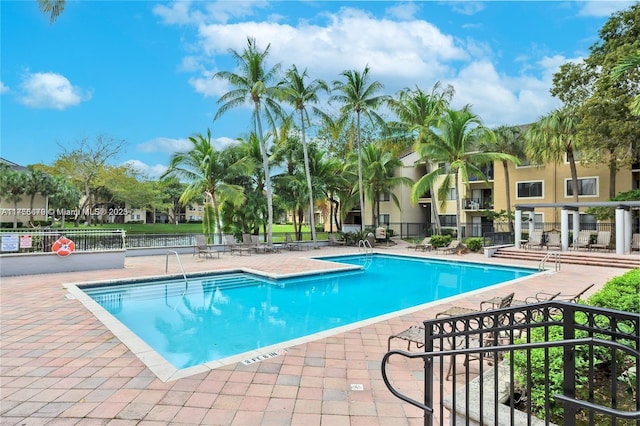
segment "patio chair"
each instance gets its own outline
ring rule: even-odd
[[[569,294],[567,295],[562,293],[553,298],[554,300],[561,301],[573,302],[577,302],[582,299],[585,293],[592,288],[596,284],[591,284],[578,293],[574,294]],[[546,292],[542,291],[537,293],[535,297],[540,301],[547,300],[553,294]]]
[[[434,248],[433,247],[431,243],[431,237],[425,237],[420,243],[415,246],[415,250],[421,249],[423,251],[430,251]]]
[[[543,232],[541,231],[535,230],[531,232],[530,232],[528,241],[527,242],[525,246],[526,249],[535,248],[537,249],[542,248],[543,244]]]
[[[414,325],[403,331],[397,334],[392,335],[388,339],[388,348],[387,352],[391,350],[391,341],[394,339],[399,339],[407,341],[407,350],[410,350],[411,342],[415,344],[416,348],[420,348],[424,347],[425,341],[425,329],[422,327]]]
[[[636,250],[640,251],[640,233],[634,233],[632,236],[631,246],[631,250],[633,251]]]
[[[461,243],[459,240],[452,240],[449,244],[449,245],[444,247],[440,247],[436,249],[436,253],[449,254],[451,254],[455,252],[459,247]]]
[[[345,245],[346,243],[346,241],[337,239],[334,234],[330,233],[328,238],[329,240],[329,244],[330,246],[334,246]]]
[[[285,248],[289,249],[290,250],[301,250],[301,246],[299,241],[293,241],[289,233],[285,233]]]
[[[561,249],[562,245],[561,244],[561,237],[560,233],[556,232],[550,232],[547,234],[547,238],[546,245],[548,250],[555,249]]]
[[[261,251],[265,254],[269,249],[268,245],[261,242],[258,235],[251,235],[250,238],[250,244],[249,246],[250,250],[254,250],[257,254]]]
[[[195,235],[194,257],[196,254],[200,257],[205,257],[212,258],[215,253],[219,259],[220,252],[211,246],[206,243],[206,237],[203,235]]]
[[[578,236],[574,241],[572,245],[575,251],[582,248],[586,248],[588,250],[589,250],[591,243],[591,231],[587,230],[580,230]]]
[[[233,236],[225,236],[228,248],[229,248],[230,254],[237,253],[241,255],[245,252],[250,255],[252,250],[251,245],[251,238],[250,234],[243,234],[243,242],[241,243],[236,242]]]
[[[596,249],[609,250],[611,249],[611,231],[598,231],[597,235],[597,239],[596,243],[590,244],[590,248],[596,250]]]

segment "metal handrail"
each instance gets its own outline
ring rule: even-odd
[[[373,249],[370,242],[367,240],[360,240],[358,243],[358,251],[360,251],[360,247],[362,246],[364,252],[367,253],[373,253]]]
[[[540,271],[544,270],[545,264],[548,259],[552,256],[554,257],[554,262],[555,270],[556,272],[560,271],[560,264],[561,266],[560,257],[560,253],[556,251],[550,251],[545,254],[539,265],[539,271]]]
[[[166,256],[165,267],[165,273],[168,273],[168,260],[170,252],[175,254],[179,264],[185,283],[185,293],[188,289],[188,280],[186,275],[181,261],[179,255],[176,251],[172,250],[167,250]]]

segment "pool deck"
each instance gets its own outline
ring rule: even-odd
[[[0,425],[193,425],[393,425],[423,425],[423,412],[399,400],[388,391],[382,380],[380,362],[387,349],[387,337],[433,316],[453,304],[477,308],[481,300],[514,291],[517,299],[532,295],[541,290],[575,294],[595,282],[589,294],[596,291],[609,279],[624,273],[626,269],[563,264],[560,272],[552,272],[456,297],[360,324],[355,328],[285,347],[280,355],[247,365],[237,362],[174,380],[163,382],[76,298],[69,297],[66,284],[165,275],[165,256],[127,258],[124,269],[13,277],[1,279]],[[354,247],[324,247],[320,249],[245,256],[225,254],[219,258],[203,259],[187,254],[179,255],[186,272],[209,271],[248,268],[270,274],[291,274],[334,267],[331,263],[314,261],[311,257],[358,252]],[[398,389],[419,399],[422,394],[422,362],[394,359],[389,365],[391,378]],[[403,254],[537,268],[537,262],[487,258],[480,254],[440,255],[408,249],[404,243],[389,247],[375,248],[377,252]],[[169,259],[169,273],[180,273],[177,261]],[[407,348],[399,341],[392,347]]]

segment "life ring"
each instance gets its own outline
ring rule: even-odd
[[[71,254],[75,249],[75,243],[71,240],[63,236],[57,240],[53,243],[52,249],[57,255],[62,256],[67,256]]]

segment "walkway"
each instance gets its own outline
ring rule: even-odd
[[[176,425],[185,424],[228,425],[422,425],[422,412],[395,398],[384,386],[380,371],[380,361],[387,348],[387,337],[432,316],[455,301],[433,303],[418,310],[321,339],[289,347],[283,355],[248,365],[238,363],[177,380],[163,383],[123,344],[77,300],[67,298],[64,283],[158,275],[165,274],[165,256],[127,258],[126,269],[2,278],[1,294],[0,425],[21,425],[59,424],[64,425]],[[481,300],[513,290],[518,298],[531,295],[540,290],[576,292],[595,282],[597,289],[610,278],[624,273],[622,269],[563,265],[561,272],[547,274],[509,285],[456,298],[455,304],[477,307]],[[201,259],[181,254],[181,259],[187,272],[247,267],[272,273],[289,273],[331,267],[308,257],[353,252],[354,248],[326,247],[319,250],[248,256],[223,255],[218,259]],[[420,399],[422,364],[399,359],[391,362],[392,377],[397,388]],[[537,267],[537,263],[500,259],[486,259],[481,254],[437,256],[446,258]],[[399,245],[378,251],[432,256]],[[176,261],[169,266],[179,272]]]

